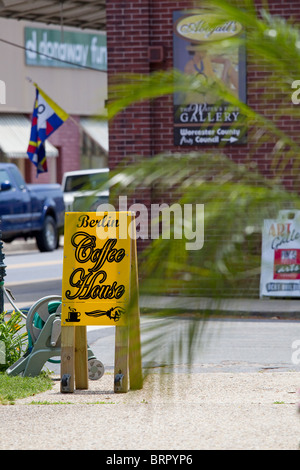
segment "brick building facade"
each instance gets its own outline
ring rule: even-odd
[[[201,2],[157,0],[137,0],[133,1],[107,0],[106,4],[107,14],[108,80],[110,84],[116,74],[136,73],[149,74],[157,70],[168,70],[174,66],[173,49],[173,11],[189,9],[195,6],[201,9]],[[173,124],[174,116],[172,96],[164,96],[153,101],[134,104],[119,114],[110,125],[109,166],[114,169],[126,156],[141,155],[148,158],[160,153],[187,152],[191,149],[182,148],[174,145]],[[276,121],[276,112],[279,103],[271,81],[268,67],[248,53],[246,61],[246,101],[249,106],[269,119]],[[226,156],[238,163],[244,163],[249,156],[256,162],[257,168],[264,176],[273,176],[275,170],[271,166],[275,141],[269,139],[258,146],[250,134],[246,143],[238,145],[228,145],[221,150]],[[300,5],[298,0],[290,0],[286,2],[279,0],[269,0],[270,13],[298,22],[300,18]],[[300,130],[300,125],[288,115],[281,117],[280,128],[296,139]],[[297,175],[287,167],[281,175],[286,188],[298,189],[299,182]],[[132,201],[142,203],[149,207],[152,201],[150,190],[141,190]],[[216,145],[204,146],[194,146],[191,150],[212,153],[221,151]],[[253,293],[257,297],[258,289],[258,277],[254,281]],[[166,202],[168,195],[164,193],[162,202]],[[256,6],[261,6],[260,0],[256,0]]]
[[[135,73],[149,73],[160,69],[167,70],[173,67],[173,24],[172,15],[174,10],[183,10],[193,7],[192,1],[142,0],[131,1],[107,0],[107,11],[108,80],[112,79],[116,74]],[[174,146],[173,131],[173,96],[167,96],[150,103],[137,104],[124,111],[110,126],[110,164],[112,168],[121,161],[124,156],[139,154],[145,156],[150,156],[163,152],[179,152],[181,148]],[[262,97],[261,84],[258,88],[258,82],[268,77],[268,71],[252,57],[247,56],[247,104],[255,110],[264,114],[267,118],[272,118],[278,104],[275,95],[272,102]],[[300,6],[298,0],[290,0],[286,2],[279,0],[270,0],[269,4],[271,13],[287,19],[291,18],[295,21],[300,20]],[[244,145],[227,147],[225,151],[226,155],[238,162],[243,162],[248,155],[252,153],[252,141]],[[270,160],[269,155],[273,145],[267,144],[255,152],[254,158],[257,162],[259,168],[265,175],[270,171],[269,164]],[[300,131],[287,115],[281,123],[281,128],[294,136]],[[151,59],[151,50],[155,55],[155,48],[162,48],[161,60]],[[214,151],[214,146],[206,147],[206,151]],[[291,186],[292,182],[287,174],[287,184]],[[203,147],[193,147],[193,150],[203,150]],[[194,2],[198,7],[202,2]],[[264,83],[265,91],[268,83]]]
[[[4,65],[1,72],[1,83],[5,83],[6,99],[0,101],[0,123],[10,124],[15,120],[13,131],[19,138],[22,151],[9,152],[7,142],[9,138],[5,133],[3,124],[0,146],[0,160],[15,162],[28,183],[61,183],[63,174],[68,171],[107,166],[107,134],[103,140],[100,127],[98,140],[94,138],[95,115],[104,109],[107,96],[106,49],[106,36],[104,31],[81,29],[68,26],[61,27],[32,21],[11,19],[0,17],[0,26],[4,40],[0,45],[0,53]],[[35,88],[32,83],[37,84],[50,98],[69,114],[70,117],[48,140],[57,149],[56,156],[47,154],[48,172],[36,177],[36,168],[29,160],[26,153],[30,134],[32,114],[35,96]],[[20,130],[28,135],[24,141]]]

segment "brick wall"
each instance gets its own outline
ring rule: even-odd
[[[108,78],[110,87],[117,74],[134,73],[148,73],[161,69],[169,69],[173,67],[173,10],[181,10],[194,6],[192,1],[142,0],[130,1],[106,0],[107,14]],[[113,168],[129,157],[134,160],[134,154],[150,158],[154,155],[164,152],[184,152],[189,150],[174,146],[173,137],[173,96],[167,96],[148,103],[136,104],[125,110],[110,124],[109,165]],[[247,55],[247,103],[257,111],[262,112],[267,117],[273,119],[280,102],[280,96],[276,96],[272,80],[268,80],[269,74],[268,67],[263,63],[258,63],[257,58]],[[256,162],[258,170],[266,176],[274,176],[274,170],[271,166],[272,154],[275,141],[270,140],[257,146],[250,134],[247,144],[226,147],[223,151],[228,157],[239,163],[244,163],[249,156]],[[293,21],[300,21],[300,7],[299,0],[269,0],[270,12],[285,18],[293,17]],[[287,114],[280,122],[280,127],[296,139],[300,134],[300,124],[295,123]],[[288,167],[282,176],[286,187],[300,190],[297,176]],[[163,62],[157,63],[149,61],[149,46],[163,46]],[[132,201],[149,205],[153,200],[150,192],[141,188]],[[219,152],[218,148],[213,147],[193,147],[192,151],[211,152]],[[160,194],[161,202],[168,202],[168,193]],[[255,297],[259,289],[256,277],[253,290]],[[263,98],[262,91],[267,91],[270,99]],[[256,0],[257,7],[261,6],[262,1]],[[194,2],[196,7],[201,2]]]
[[[108,0],[107,6],[108,78],[110,86],[114,77],[119,74],[132,73],[149,73],[155,70],[173,68],[173,46],[172,11],[191,7],[193,3],[189,1],[145,0],[128,1]],[[178,151],[183,150],[173,145],[173,107],[172,96],[157,99],[153,104],[145,103],[135,105],[126,110],[110,125],[110,167],[114,167],[126,156],[138,154],[145,156],[149,156],[166,151]],[[264,113],[268,117],[272,117],[279,103],[273,89],[273,101],[262,101],[262,88],[261,81],[264,81],[264,88],[272,94],[272,83],[267,81],[268,73],[267,67],[262,64],[258,64],[255,57],[247,56],[247,103],[256,110]],[[286,18],[293,17],[293,21],[300,20],[300,5],[298,0],[269,0],[270,12]],[[242,161],[253,151],[251,141],[247,145],[228,148],[226,154],[238,161]],[[254,157],[257,161],[260,169],[267,174],[269,170],[267,156],[270,152],[270,143],[260,148]],[[162,46],[164,50],[164,61],[160,63],[151,63],[148,58],[148,46]],[[289,131],[295,136],[299,131],[291,121],[290,116],[286,116],[281,122],[282,128]],[[261,2],[257,0],[257,6]],[[207,148],[210,152],[213,148]]]

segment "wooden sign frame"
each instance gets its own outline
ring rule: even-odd
[[[114,376],[114,393],[125,393],[131,390],[136,390],[141,389],[143,385],[141,353],[140,328],[139,291],[135,220],[135,214],[130,212],[131,222],[131,231],[127,234],[130,238],[130,252],[129,295],[127,298],[126,311],[127,318],[125,324],[115,324],[115,353]],[[88,362],[87,339],[87,325],[74,324],[65,322],[62,314],[61,337],[61,393],[72,393],[77,389],[88,389]],[[65,222],[68,223],[68,217],[71,213],[67,213]],[[65,236],[65,243],[70,242]],[[117,213],[111,213],[115,218]],[[64,299],[64,289],[61,297]],[[99,214],[95,213],[95,214],[99,220]],[[102,302],[98,299],[98,305]]]

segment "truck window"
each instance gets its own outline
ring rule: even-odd
[[[108,173],[104,172],[96,173],[80,175],[75,175],[67,177],[65,185],[65,192],[70,192],[75,191],[96,189],[108,180]]]
[[[26,187],[25,182],[21,174],[17,168],[13,167],[11,169],[12,174],[17,186],[22,190],[23,189]]]
[[[88,177],[85,175],[78,175],[74,176],[71,176],[67,177],[65,188],[65,192],[69,192],[82,190],[85,186],[87,186],[88,181]]]
[[[10,181],[9,175],[6,170],[2,169],[0,171],[0,185],[5,182],[7,183],[11,182]]]

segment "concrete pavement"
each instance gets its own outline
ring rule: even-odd
[[[140,301],[140,307],[150,309],[173,309],[185,311],[206,311],[210,312],[215,311],[226,314],[252,314],[256,316],[273,316],[279,315],[283,318],[300,318],[300,299],[280,299],[276,298],[268,299],[241,298],[229,299],[218,299],[178,296],[141,296]]]
[[[214,450],[298,450],[300,439],[298,404],[299,400],[300,376],[299,366],[294,366],[290,360],[291,341],[297,337],[300,326],[298,320],[299,300],[227,299],[218,304],[210,299],[167,297],[142,297],[140,301],[141,309],[154,310],[168,308],[192,313],[201,310],[221,310],[225,318],[224,324],[235,331],[236,347],[229,358],[224,356],[228,342],[220,340],[214,346],[218,346],[219,362],[215,360],[194,364],[193,373],[188,373],[185,367],[179,365],[175,372],[161,373],[165,368],[153,367],[141,390],[118,395],[113,392],[113,353],[111,349],[113,338],[112,326],[98,331],[89,328],[89,339],[97,357],[109,365],[104,375],[99,381],[89,381],[89,390],[77,390],[72,394],[60,394],[60,374],[53,375],[53,388],[49,391],[17,401],[15,405],[0,406],[0,420],[4,425],[5,432],[0,435],[0,449],[25,450],[29,449],[58,450],[109,450],[117,452],[121,450],[169,450],[177,454],[181,451],[209,449]],[[261,328],[260,349],[245,342],[245,324],[253,336],[254,321],[245,321],[241,330],[237,328],[238,323],[225,320],[233,315],[261,318],[272,327],[268,337]],[[279,355],[277,364],[268,362],[268,351],[281,346],[286,354],[285,358]],[[269,320],[273,318],[294,319],[291,324],[294,334],[283,335],[291,322]],[[103,351],[107,356],[107,360],[102,357]]]
[[[89,381],[89,390],[76,390],[71,394],[60,394],[60,375],[53,375],[53,388],[46,392],[19,400],[14,405],[0,406],[0,420],[4,425],[4,431],[0,436],[0,450],[103,450],[117,456],[119,451],[131,451],[138,456],[141,449],[158,453],[161,449],[175,455],[200,450],[298,450],[300,439],[299,415],[298,410],[300,379],[299,368],[287,363],[277,367],[262,367],[262,362],[249,364],[249,357],[244,363],[240,351],[251,353],[251,349],[244,349],[244,340],[236,330],[236,338],[240,339],[239,347],[233,349],[232,361],[225,360],[194,364],[190,374],[185,367],[175,367],[175,373],[160,367],[153,367],[141,390],[120,394],[113,393],[113,327],[102,328],[100,338],[96,330],[90,329],[89,336],[91,347],[101,361],[106,362],[103,352],[108,356],[108,366],[103,377],[96,381]],[[241,321],[251,327],[254,323],[263,324],[269,323],[280,331],[289,325],[288,321],[273,320]],[[276,345],[276,341],[281,340],[280,335],[271,333],[267,341],[256,354]],[[220,341],[214,344],[222,355],[226,344]],[[227,322],[232,327],[241,322]],[[299,322],[293,320],[292,324],[299,328]],[[98,354],[98,346],[102,352]]]
[[[206,449],[211,450],[298,450],[300,437],[299,416],[297,412],[298,391],[300,384],[300,374],[295,372],[267,372],[261,373],[249,373],[161,374],[152,373],[145,382],[142,390],[121,394],[113,394],[113,374],[106,373],[100,381],[90,381],[88,390],[78,390],[71,394],[60,394],[58,380],[51,391],[17,401],[13,406],[0,406],[0,418],[4,430],[0,435],[0,449],[23,450],[108,450],[118,455],[118,451],[132,450],[134,455],[139,455],[139,450],[166,451],[174,455],[183,452]]]

